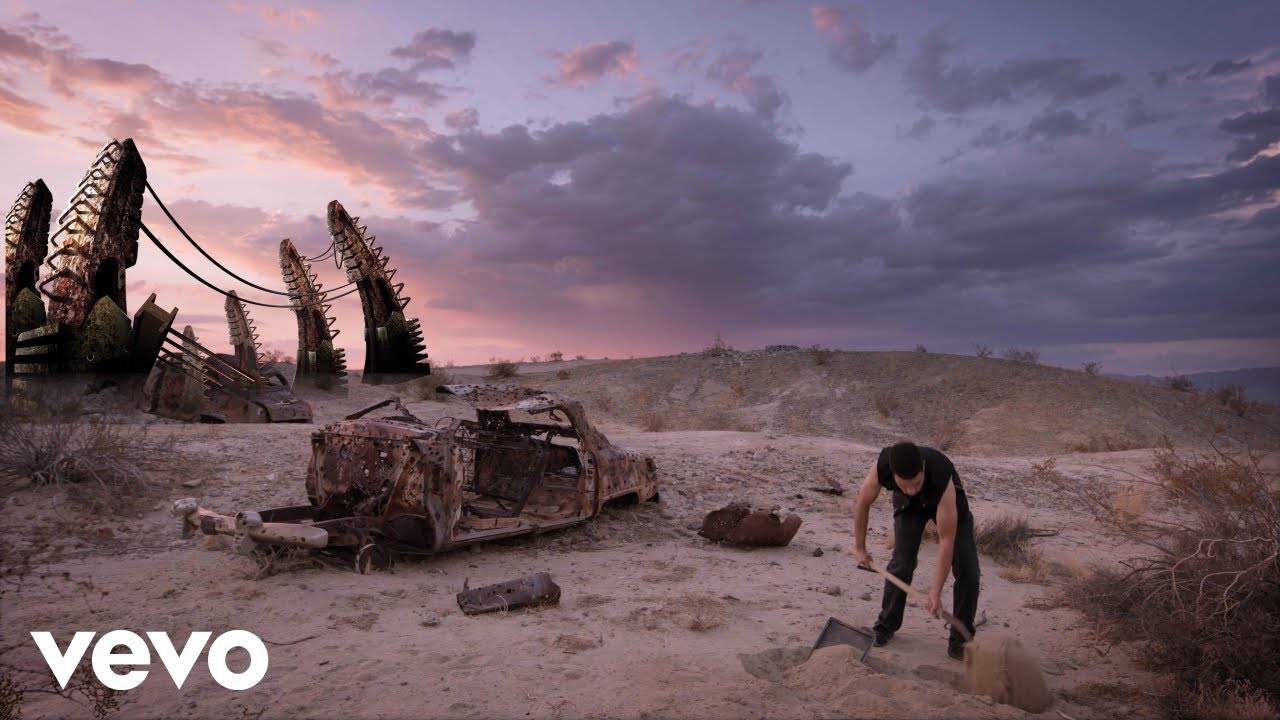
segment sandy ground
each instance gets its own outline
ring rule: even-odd
[[[75,629],[166,630],[180,642],[193,630],[249,629],[269,643],[272,664],[261,685],[236,694],[214,684],[202,662],[178,692],[157,663],[155,676],[120,699],[122,717],[409,717],[509,718],[648,717],[1021,717],[1024,712],[954,689],[962,665],[946,657],[946,627],[911,607],[900,635],[862,666],[845,654],[827,653],[799,665],[829,616],[862,626],[875,621],[882,583],[855,568],[849,553],[853,496],[834,497],[809,490],[824,475],[851,486],[862,477],[878,448],[846,439],[761,432],[694,431],[648,432],[607,418],[600,423],[613,441],[654,455],[663,485],[661,503],[610,511],[587,525],[532,538],[510,540],[422,561],[402,561],[390,572],[361,576],[345,569],[302,567],[255,580],[255,565],[209,537],[182,541],[168,507],[173,499],[196,495],[206,507],[228,512],[306,502],[302,485],[312,430],[397,391],[352,383],[349,398],[315,400],[317,425],[189,425],[133,414],[123,418],[176,438],[173,468],[157,480],[155,499],[125,517],[85,518],[52,488],[5,489],[0,497],[6,565],[28,559],[36,571],[19,585],[5,585],[2,602],[5,662],[42,667],[27,632],[48,629],[64,644]],[[984,556],[980,609],[988,622],[978,631],[1014,633],[1038,658],[1057,700],[1042,717],[1109,717],[1134,713],[1114,684],[1143,688],[1153,681],[1122,650],[1098,646],[1070,610],[1044,609],[1049,586],[1011,582]],[[1029,465],[1043,457],[955,456],[978,521],[1009,511],[1027,515],[1036,526],[1061,531],[1035,543],[1047,558],[1076,567],[1113,557],[1114,549],[1063,495],[1030,481]],[[790,547],[746,550],[709,543],[694,532],[704,513],[736,499],[799,513],[805,522]],[[457,608],[455,594],[464,587],[500,581],[548,570],[564,590],[560,605],[466,618]],[[1059,469],[1072,478],[1122,478],[1122,469],[1147,456],[1139,451],[1059,456]],[[28,694],[24,717],[86,716],[89,710],[48,694]],[[872,554],[885,561],[884,534],[892,518],[884,495],[872,513]],[[408,407],[423,418],[470,413],[466,405],[415,400]],[[932,572],[935,546],[924,546],[917,585]]]

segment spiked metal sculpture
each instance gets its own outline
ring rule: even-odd
[[[336,318],[326,316],[330,309],[320,292],[321,286],[311,272],[311,267],[297,251],[290,239],[283,239],[280,244],[279,259],[283,277],[290,294],[290,301],[296,315],[298,330],[296,385],[306,384],[323,389],[346,386],[345,350],[334,347],[334,339],[339,331],[332,328]]]
[[[396,269],[388,269],[389,259],[374,242],[374,237],[367,235],[367,228],[358,224],[358,218],[352,218],[336,199],[328,205],[328,224],[335,243],[334,248],[346,270],[348,280],[357,284],[364,312],[366,353],[363,380],[369,384],[378,384],[391,375],[424,375],[430,373],[418,320],[406,318],[403,311],[411,299],[400,295],[404,283],[392,284]]]
[[[20,333],[43,326],[47,321],[44,303],[38,292],[39,268],[47,253],[52,196],[42,179],[36,179],[25,186],[8,213],[5,222],[5,310],[6,314],[5,351],[5,375],[14,373],[16,339]]]

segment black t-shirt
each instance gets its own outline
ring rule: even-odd
[[[920,446],[920,451],[924,460],[924,483],[919,493],[912,497],[903,493],[897,485],[889,463],[889,448],[882,449],[877,460],[877,473],[880,486],[893,492],[893,504],[895,515],[904,512],[921,512],[931,519],[936,520],[937,507],[946,489],[948,481],[954,482],[958,522],[966,520],[970,516],[967,501],[960,479],[953,464],[945,454],[933,448]]]

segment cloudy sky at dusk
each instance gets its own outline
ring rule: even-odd
[[[324,206],[337,198],[378,236],[404,280],[433,361],[475,362],[549,352],[627,357],[700,349],[719,331],[734,347],[818,343],[841,348],[971,352],[973,344],[1039,346],[1047,361],[1067,365],[1100,359],[1106,372],[1189,372],[1280,363],[1280,3],[897,3],[818,5],[778,1],[310,4],[51,2],[0,4],[0,201],[10,203],[27,181],[41,176],[53,191],[55,218],[98,149],[111,137],[136,139],[153,186],[189,230],[228,265],[261,284],[281,285],[275,253],[283,236],[312,256],[328,246]],[[221,299],[171,266],[144,238],[139,263],[129,273],[131,311],[152,291],[216,349],[227,345]],[[295,325],[288,311],[252,310],[266,344],[293,353]],[[206,277],[236,286],[188,247],[150,204],[143,220]],[[361,313],[354,296],[336,303],[340,345],[361,365]],[[330,288],[346,282],[331,263],[315,268]]]

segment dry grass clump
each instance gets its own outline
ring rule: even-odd
[[[1101,373],[1101,366],[1099,362],[1095,361],[1091,361],[1082,364],[1082,371],[1088,375],[1093,376],[1099,376]]]
[[[1173,681],[1162,699],[1164,714],[1175,717],[1274,717],[1280,702],[1280,493],[1261,467],[1261,457],[1245,450],[1216,448],[1206,453],[1178,453],[1167,443],[1158,449],[1148,476],[1134,480],[1152,494],[1168,498],[1173,506],[1168,520],[1142,515],[1139,522],[1108,503],[1101,503],[1098,492],[1083,492],[1077,496],[1109,532],[1147,549],[1143,555],[1126,562],[1122,568],[1100,568],[1064,589],[1064,601],[1083,613],[1105,639],[1118,642],[1137,641],[1143,645],[1142,656],[1153,668],[1171,673]]]
[[[710,345],[703,350],[704,354],[712,356],[722,356],[732,354],[734,350],[723,338],[721,334],[717,332],[714,339]]]
[[[664,413],[652,410],[642,415],[640,419],[640,425],[642,429],[647,432],[661,432],[666,430],[667,426],[667,419]]]
[[[1263,407],[1261,403],[1256,403],[1247,399],[1244,386],[1237,384],[1230,384],[1214,391],[1211,396],[1229,412],[1241,418],[1250,417],[1262,413]]]
[[[705,632],[722,626],[727,618],[725,602],[717,598],[700,595],[691,595],[686,598],[682,604],[685,618],[685,627],[696,632]]]
[[[52,485],[64,488],[70,500],[92,511],[117,511],[126,507],[148,490],[146,471],[163,467],[173,447],[172,441],[156,439],[147,426],[109,423],[83,412],[76,398],[53,394],[34,399],[28,406],[0,406],[0,475],[26,480],[35,485]]]
[[[512,360],[504,359],[497,359],[491,363],[487,375],[491,378],[508,378],[515,377],[518,373],[518,364]]]
[[[555,377],[559,380],[566,380],[570,379],[571,375],[570,371],[567,369],[561,369],[556,372]]]
[[[928,352],[927,348],[923,344],[919,344],[914,348],[914,352],[923,354],[927,354]]]
[[[874,405],[879,415],[885,418],[889,418],[899,408],[900,404],[898,400],[885,392],[879,392],[873,399]]]
[[[1009,565],[1029,563],[1036,559],[1036,554],[1030,547],[1030,540],[1050,534],[1032,527],[1025,517],[1004,514],[984,523],[976,529],[975,540],[979,552],[987,554],[999,563]]]
[[[1085,441],[1073,443],[1068,446],[1068,451],[1075,453],[1089,453],[1116,452],[1143,448],[1142,442],[1132,437],[1122,436],[1100,435],[1091,435]]]
[[[431,400],[438,401],[442,399],[437,390],[440,386],[452,384],[454,380],[452,375],[438,368],[434,368],[431,374],[415,382],[413,387],[416,397],[420,400]]]
[[[835,353],[835,351],[818,344],[814,344],[806,349],[815,366],[824,366],[829,364]]]
[[[564,355],[562,351],[557,350],[552,352],[547,355],[547,362],[560,362],[564,360]]]
[[[702,430],[723,431],[752,432],[757,429],[750,424],[738,417],[731,409],[723,407],[713,407],[705,410],[697,415],[694,420],[696,429]]]
[[[985,359],[993,357],[993,351],[991,347],[983,344],[975,344],[974,349],[976,357]]]
[[[1183,374],[1174,374],[1165,378],[1164,383],[1167,388],[1175,391],[1191,393],[1195,393],[1198,391],[1196,386],[1192,380],[1187,376]]]
[[[1040,360],[1040,352],[1032,348],[1027,348],[1009,347],[1004,350],[1003,355],[1004,359],[1014,362],[1026,364],[1039,364]]]
[[[937,449],[945,451],[950,450],[957,446],[963,434],[963,427],[958,417],[951,413],[945,413],[928,420],[927,432],[931,445]]]

